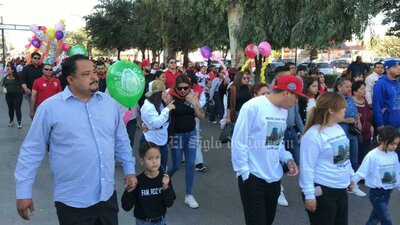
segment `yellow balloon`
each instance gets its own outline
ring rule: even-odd
[[[55,32],[56,32],[54,28],[47,28],[47,35],[50,40],[54,38],[55,36]]]

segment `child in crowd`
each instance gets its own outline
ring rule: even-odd
[[[136,219],[136,225],[166,225],[167,221],[165,216],[167,208],[172,206],[176,196],[172,186],[172,183],[168,175],[159,171],[161,160],[160,148],[156,144],[145,141],[140,146],[139,151],[140,163],[144,168],[144,172],[137,176],[138,183],[134,190],[129,193],[126,189],[124,192],[121,200],[122,204],[122,208],[126,211],[131,210],[135,205],[134,212],[134,216]]]
[[[371,203],[373,207],[372,211],[366,225],[374,225],[380,223],[383,225],[390,225],[392,224],[388,209],[389,200],[393,188],[399,187],[399,165],[398,157],[395,151],[400,141],[400,134],[398,130],[390,126],[384,126],[379,132],[378,140],[379,146],[371,151],[367,154],[358,170],[353,177],[353,181],[356,183],[365,178],[365,185],[370,188],[369,197]]]

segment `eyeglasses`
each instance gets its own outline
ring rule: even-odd
[[[186,91],[190,88],[187,86],[186,86],[184,87],[179,87],[175,88],[179,91],[180,91],[184,90]]]
[[[171,61],[168,63],[172,64],[176,64],[176,61]]]
[[[40,57],[33,57],[33,59],[40,59]]]
[[[53,71],[53,69],[43,68],[43,70],[48,71]]]

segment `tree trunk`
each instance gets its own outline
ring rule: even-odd
[[[145,58],[145,49],[141,49],[140,52],[141,50],[142,58],[142,62]]]
[[[118,47],[117,49],[117,59],[120,60],[120,57],[121,51]]]
[[[258,54],[255,58],[256,69],[254,74],[255,76],[255,83],[259,83],[260,81],[261,68],[263,63],[263,56],[260,54]]]
[[[235,34],[236,31],[240,25],[242,17],[243,17],[243,2],[241,1],[236,1],[235,3],[231,3],[231,4],[228,9],[227,13],[228,25],[229,33],[230,47],[232,58],[232,64],[231,62],[232,67],[238,67],[238,65],[240,65],[244,63],[244,52],[241,48],[239,41],[236,37]]]
[[[184,56],[183,66],[186,68],[188,67],[189,57],[189,33],[190,32],[186,31],[185,38]]]

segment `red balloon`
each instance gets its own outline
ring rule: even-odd
[[[258,54],[258,50],[257,46],[253,44],[249,44],[245,49],[245,54],[248,56],[246,57],[253,58]]]
[[[63,43],[62,46],[61,45],[63,51],[68,51],[70,48],[70,44],[66,43]]]

